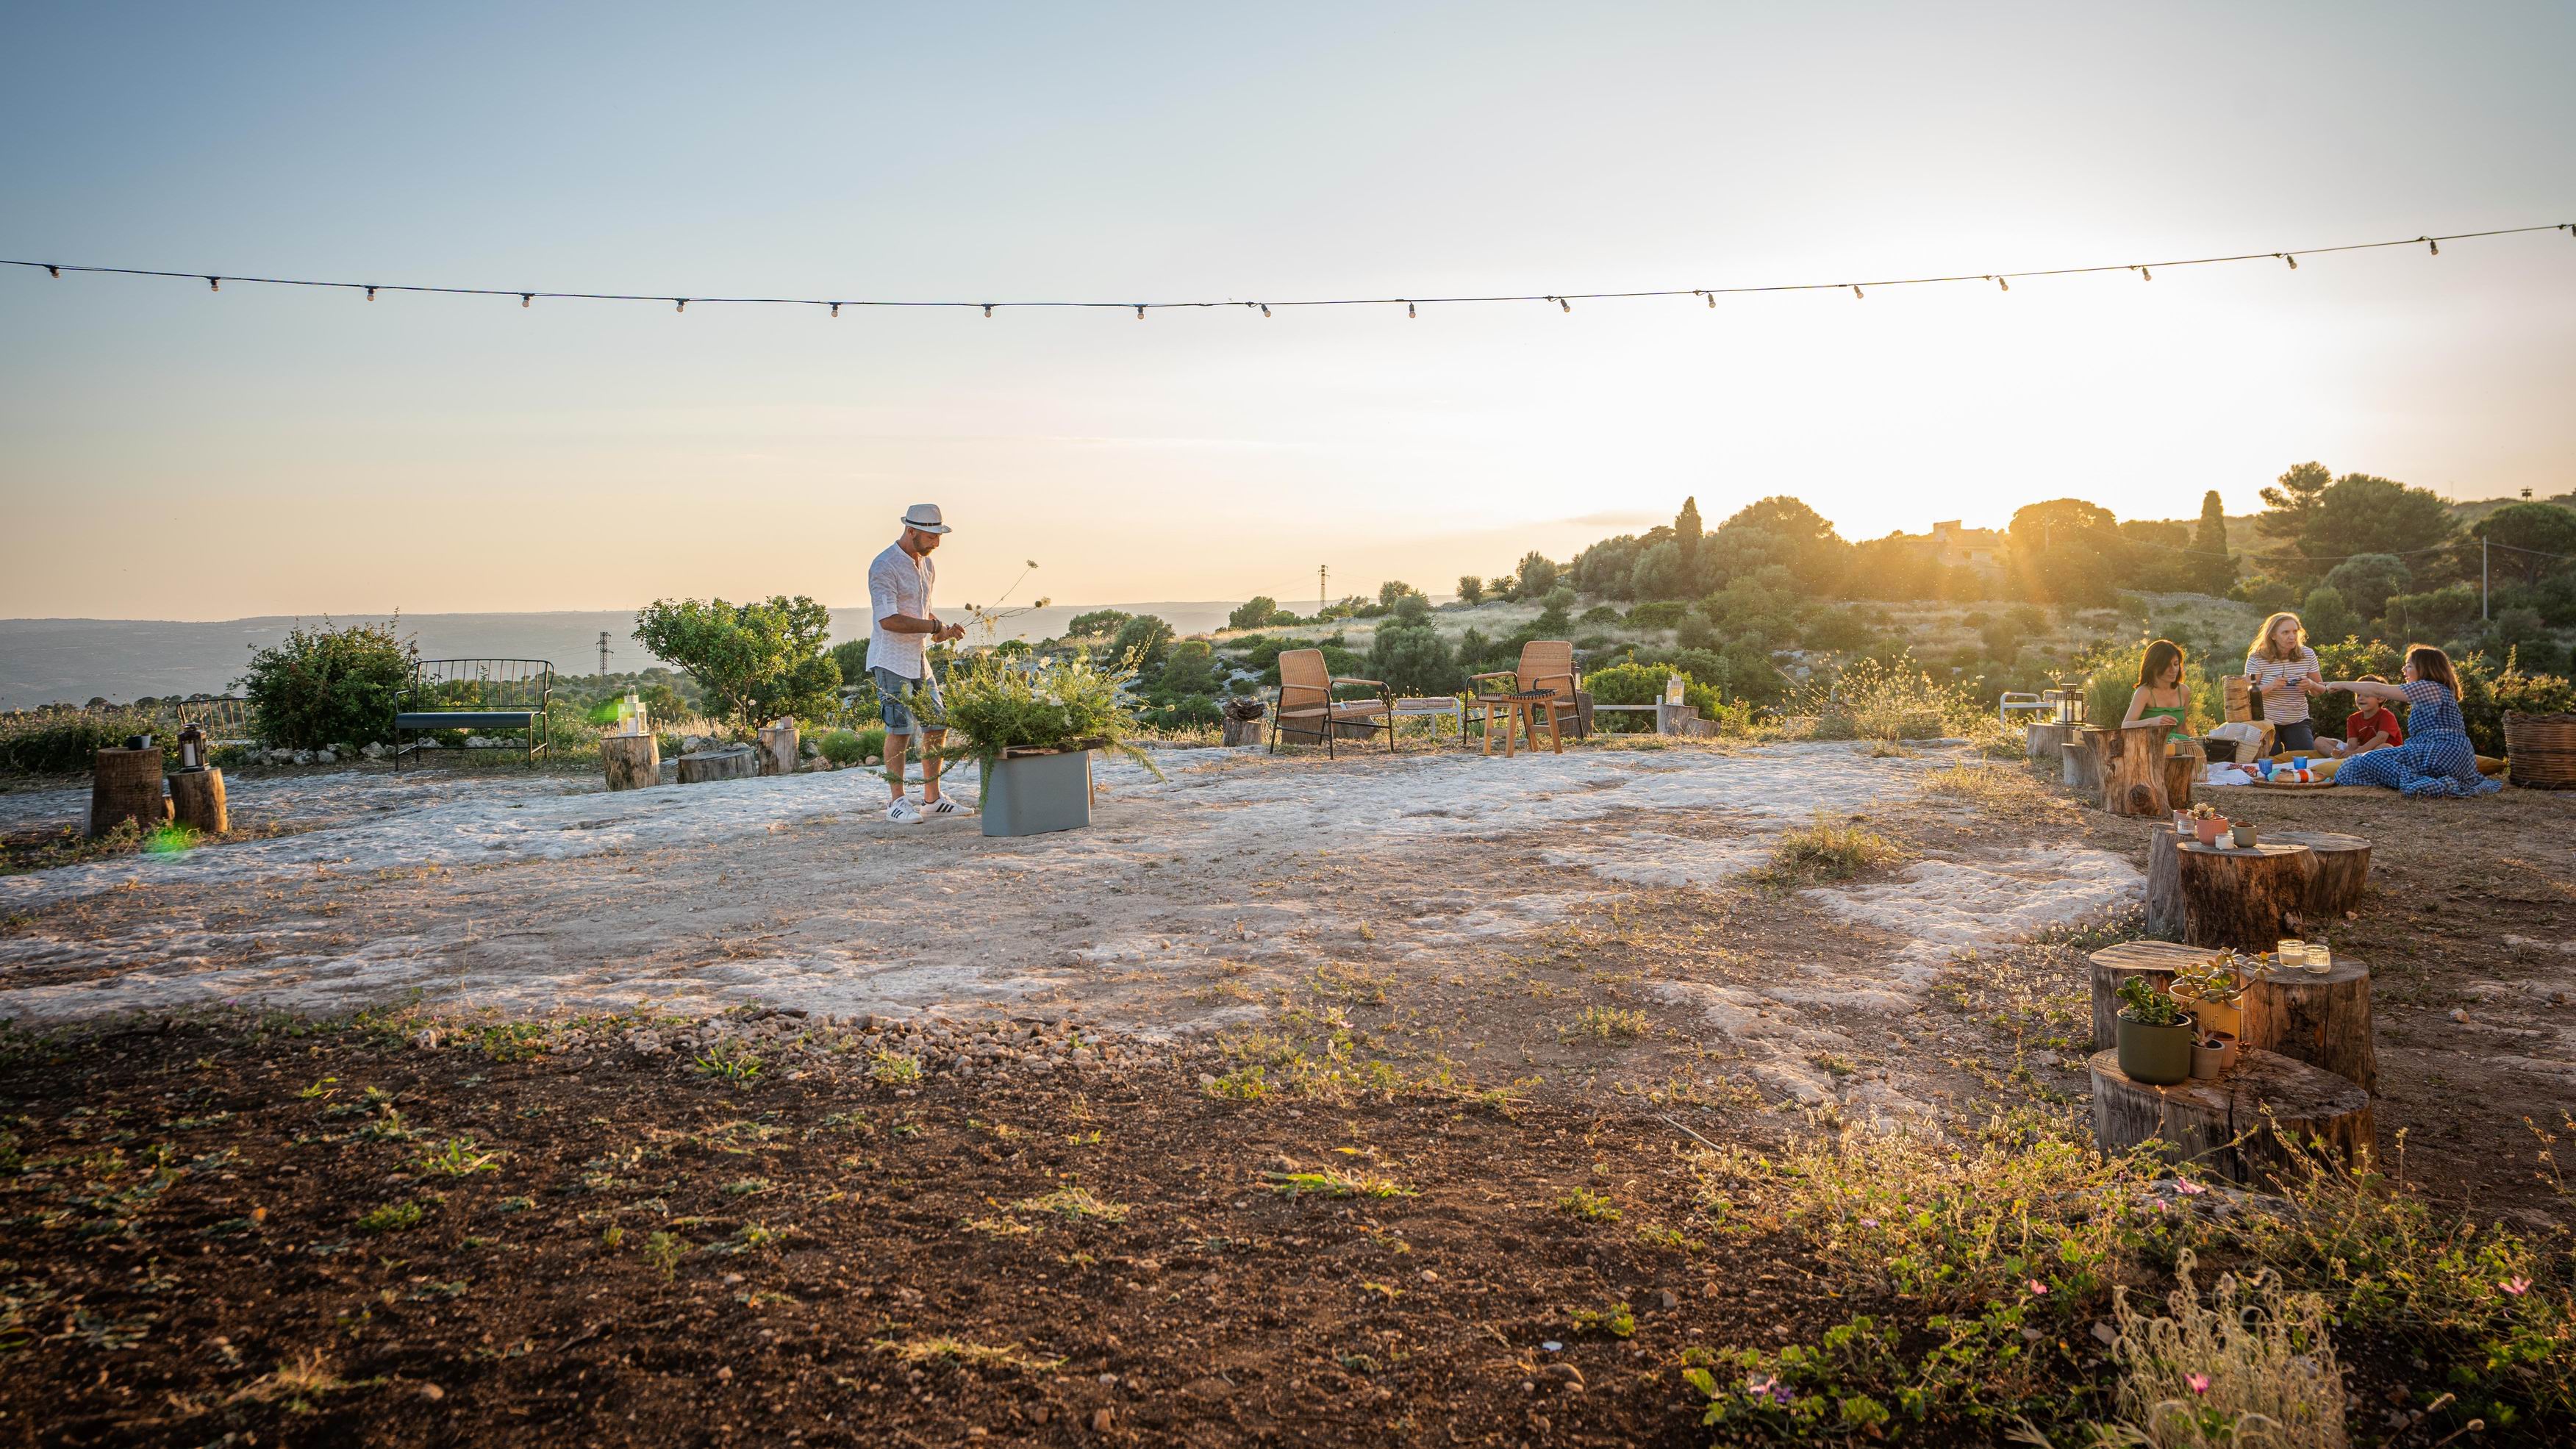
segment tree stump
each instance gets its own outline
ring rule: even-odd
[[[683,784],[754,778],[758,773],[758,753],[748,745],[735,745],[684,754],[677,759],[679,782]]]
[[[2099,771],[2102,808],[2113,815],[2156,819],[2170,815],[2166,785],[2166,722],[2160,719],[2150,724],[2086,731]]]
[[[2322,975],[2290,970],[2250,984],[2242,1000],[2242,1045],[2284,1055],[2346,1079],[2375,1094],[2376,1069],[2369,973],[2363,962],[2338,957],[2332,969]]]
[[[2106,1050],[2116,1045],[2119,987],[2132,976],[2143,976],[2158,990],[2169,990],[2174,975],[2182,968],[2200,965],[2213,959],[2217,952],[2157,941],[2129,941],[2091,953],[2088,957],[2091,992],[2093,1049]]]
[[[2262,842],[2249,849],[2202,845],[2195,841],[2176,845],[2185,918],[2184,941],[2193,946],[2228,947],[2250,952],[2270,951],[2282,936],[2301,934],[2307,907],[2306,858],[2312,854],[2305,845]]]
[[[636,735],[605,735],[600,741],[606,786],[611,792],[658,785],[660,764],[657,734],[645,733]]]
[[[2149,826],[2145,900],[2145,929],[2149,935],[2167,941],[2178,940],[2184,933],[2185,917],[2176,847],[2183,837],[2175,825],[2167,823]]]
[[[2191,803],[2192,787],[2206,763],[2195,744],[2190,755],[2168,755],[2165,764],[2165,785],[2168,808],[2172,810],[2188,809]]]
[[[796,769],[800,745],[798,727],[791,723],[781,726],[765,726],[758,730],[759,748],[758,773],[763,776],[794,774]]]
[[[2080,793],[2091,795],[2098,794],[2102,783],[2101,760],[2089,736],[2094,732],[2070,727],[2061,747],[2062,784]]]
[[[220,835],[229,831],[225,784],[221,770],[209,767],[173,772],[168,778],[173,818],[176,822],[207,834]]]
[[[2119,1071],[2115,1051],[2099,1051],[2090,1060],[2094,1137],[2103,1152],[2122,1153],[2152,1139],[2165,1143],[2163,1155],[2176,1162],[2195,1162],[2232,1181],[2258,1188],[2299,1177],[2293,1165],[2300,1149],[2321,1143],[2325,1152],[2357,1168],[2375,1162],[2375,1123],[2367,1092],[2346,1079],[2277,1053],[2247,1048],[2236,1066],[2218,1080],[2192,1080],[2164,1088],[2136,1082]]]
[[[157,748],[136,750],[109,748],[98,750],[95,755],[89,833],[93,837],[109,834],[121,820],[133,819],[141,830],[151,830],[169,821],[169,806],[163,795],[163,753]]]
[[[2307,878],[2307,915],[2311,925],[2338,918],[2357,907],[2367,881],[2372,845],[2365,837],[2333,832],[2283,831],[2270,836],[2281,843],[2307,846],[2312,853]]]
[[[2061,760],[2066,745],[2076,732],[2076,727],[2045,721],[2036,721],[2026,727],[2025,754],[2031,758],[2047,760]]]
[[[1247,720],[1237,719],[1229,717],[1222,724],[1222,743],[1229,746],[1263,744],[1267,721],[1259,717]]]

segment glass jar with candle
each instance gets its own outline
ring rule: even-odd
[[[2304,949],[2307,969],[2313,974],[2324,974],[2332,970],[2332,958],[2330,944],[2327,938],[2320,936],[2306,940]]]
[[[2300,938],[2281,938],[2276,941],[2276,952],[2282,968],[2299,968],[2306,964],[2306,943]]]

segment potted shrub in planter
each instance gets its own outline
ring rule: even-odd
[[[1037,663],[988,651],[949,673],[942,689],[947,726],[962,738],[942,751],[949,758],[977,760],[982,775],[981,826],[986,836],[1020,836],[1082,827],[1090,824],[1092,751],[1103,748],[1120,750],[1160,777],[1150,758],[1123,738],[1135,725],[1118,692],[1133,670],[1101,671],[1079,656]]]
[[[2210,804],[2203,802],[2190,807],[2194,836],[2198,842],[2204,845],[2215,845],[2229,828],[2229,821]]]
[[[2179,1084],[2191,1075],[2195,1032],[2178,1003],[2140,977],[2133,977],[2121,985],[2118,995],[2123,1007],[2118,1016],[2116,1055],[2120,1070],[2135,1082],[2161,1086]]]

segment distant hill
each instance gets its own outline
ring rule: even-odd
[[[60,701],[79,703],[101,696],[121,702],[144,696],[228,692],[255,649],[274,643],[300,621],[292,616],[272,616],[211,622],[71,619],[0,619],[0,708],[24,708]],[[403,632],[416,638],[423,657],[522,657],[551,659],[562,675],[588,675],[598,670],[598,635],[609,634],[611,669],[630,672],[655,662],[634,639],[632,611],[564,611],[403,615]],[[1013,615],[998,626],[997,638],[1044,638],[1060,633],[1072,616],[1103,606],[1161,616],[1183,635],[1221,628],[1234,600],[1054,606]],[[869,624],[863,607],[832,609],[834,639],[864,638]],[[943,605],[943,616],[962,619],[962,609]],[[381,616],[347,615],[344,622]]]

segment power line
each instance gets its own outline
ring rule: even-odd
[[[1620,300],[1695,297],[1714,307],[1718,296],[1844,290],[1865,299],[1865,288],[1991,282],[2008,293],[2010,280],[2134,271],[2151,282],[2153,269],[2281,260],[2295,271],[2298,257],[2421,245],[2439,257],[2439,243],[2563,230],[2576,238],[2576,221],[2294,249],[1997,272],[1906,276],[1841,281],[1589,292],[1289,299],[1282,301],[1161,301],[1125,302],[1065,300],[985,301],[803,298],[768,296],[706,296],[322,280],[169,269],[137,268],[0,258],[0,264],[41,270],[56,278],[75,273],[204,281],[216,293],[224,282],[356,291],[372,302],[380,292],[517,298],[524,309],[538,299],[669,303],[680,314],[693,302],[703,306],[742,305],[824,308],[835,318],[843,307],[979,309],[989,318],[1000,308],[1132,309],[1141,321],[1149,310],[1246,308],[1270,317],[1273,308],[1403,306],[1413,316],[1417,305],[1547,302],[1570,314],[1572,300]]]

